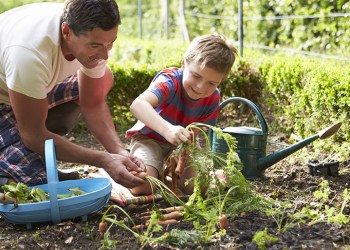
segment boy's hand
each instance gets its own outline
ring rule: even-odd
[[[164,138],[169,142],[177,146],[178,145],[179,145],[182,143],[189,143],[191,142],[191,138],[192,136],[190,132],[181,126],[179,125],[175,126],[172,126],[165,134]]]

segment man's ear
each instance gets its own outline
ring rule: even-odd
[[[71,34],[71,31],[68,23],[66,22],[62,22],[61,26],[61,30],[63,38],[66,40],[68,40]]]

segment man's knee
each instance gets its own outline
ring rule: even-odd
[[[52,108],[48,111],[48,116],[46,122],[46,126],[48,130],[52,132],[60,135],[64,135],[71,131],[78,122],[81,115],[81,113],[79,105],[74,101],[69,101],[71,102],[64,103]]]

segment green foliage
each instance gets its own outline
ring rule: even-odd
[[[200,234],[195,230],[188,230],[172,229],[169,233],[165,233],[159,238],[154,241],[155,242],[167,242],[171,244],[172,245],[182,247],[186,245],[186,243],[193,242],[195,243],[200,241]]]
[[[326,125],[330,125],[339,121],[343,122],[341,129],[338,133],[327,140],[330,143],[335,141],[342,143],[350,140],[350,130],[348,121],[350,117],[350,74],[346,66],[342,67],[331,62],[323,62],[312,60],[307,60],[301,57],[272,56],[258,66],[262,76],[266,81],[264,88],[264,96],[269,106],[274,107],[275,116],[283,115],[286,119],[286,127],[289,131],[304,136],[315,134]]]
[[[257,199],[258,195],[254,194],[251,184],[247,181],[237,167],[239,166],[238,157],[235,151],[236,141],[230,134],[224,133],[218,128],[198,123],[194,123],[185,128],[189,130],[198,129],[203,135],[208,147],[197,147],[195,142],[185,147],[190,153],[190,161],[189,166],[197,172],[197,176],[189,180],[194,183],[194,190],[186,203],[178,197],[162,181],[154,177],[146,175],[145,179],[150,183],[154,192],[160,193],[165,200],[173,207],[180,206],[183,208],[184,221],[189,221],[193,223],[194,230],[180,232],[180,230],[175,230],[157,237],[153,237],[155,233],[161,233],[162,229],[157,223],[163,216],[155,205],[152,209],[149,224],[142,234],[129,228],[125,221],[120,221],[116,219],[116,215],[110,213],[111,207],[107,209],[102,218],[102,221],[112,223],[108,230],[110,229],[113,224],[121,227],[133,233],[141,242],[142,248],[150,243],[161,242],[170,242],[177,241],[176,245],[180,246],[190,241],[195,241],[196,243],[209,242],[216,237],[225,233],[225,229],[218,229],[220,215],[226,215],[234,218],[239,212],[257,210],[261,211],[265,208],[267,203],[264,198]],[[219,137],[224,137],[228,143],[230,151],[228,155],[227,159],[222,160],[222,169],[227,182],[220,182],[214,171],[213,157],[217,157],[208,149],[210,148],[209,139],[203,129],[209,127],[217,133]],[[238,209],[231,209],[234,203],[241,203],[246,204]],[[124,213],[130,222],[134,225],[133,221],[130,217],[124,210],[117,206],[112,207],[116,207]],[[178,156],[176,151],[174,156]]]
[[[169,40],[161,39],[163,40],[155,40],[143,39],[143,40],[127,37],[120,31],[120,35],[114,45],[113,49],[110,54],[111,55],[110,60],[121,63],[131,63],[129,62],[144,64],[153,64],[157,65],[160,69],[169,66],[181,66],[181,62],[183,55],[187,49],[189,44],[183,41]]]
[[[108,237],[110,237],[110,233],[108,230],[104,235],[102,240],[101,241],[101,247],[98,249],[101,250],[115,249],[115,246],[116,248],[118,242],[116,240],[112,240]]]
[[[3,185],[2,188],[7,196],[14,198],[17,202],[17,204],[15,204],[15,208],[18,204],[26,203],[39,202],[49,201],[50,198],[48,193],[43,190],[44,189],[34,187],[30,189],[26,184],[22,183],[16,183],[12,182],[9,184]],[[72,193],[66,194],[57,194],[57,199],[62,199],[85,194],[86,192],[81,190],[77,187],[73,188],[66,189]]]
[[[22,183],[16,183],[12,182],[9,184],[1,186],[4,191],[4,193],[10,197],[14,198],[16,199],[18,203],[24,203],[31,202],[31,196],[30,189],[26,184]]]
[[[268,46],[275,47],[279,46],[297,48],[301,50],[325,53],[334,52],[332,53],[343,54],[345,50],[349,52],[349,31],[346,27],[349,20],[347,17],[325,17],[323,18],[296,18],[292,19],[288,18],[275,20],[264,20],[257,23],[258,31],[258,37],[259,41]],[[350,11],[350,6],[349,2],[345,0],[341,0],[326,2],[318,0],[307,1],[303,0],[293,1],[289,0],[279,1],[269,1],[260,0],[254,1],[256,5],[254,6],[259,12],[260,16],[310,16],[325,15],[333,13],[346,13]]]
[[[126,130],[130,128],[131,124],[136,121],[130,112],[129,107],[134,99],[145,90],[146,90],[154,77],[158,72],[159,68],[152,65],[148,66],[147,64],[131,64],[110,63],[110,66],[114,74],[115,84],[112,90],[107,97],[107,101],[111,109],[112,115],[120,133],[125,133]]]
[[[350,124],[346,122],[350,117],[349,109],[350,103],[350,74],[345,65],[331,61],[317,61],[299,57],[276,55],[267,56],[253,50],[246,53],[245,57],[237,60],[228,79],[221,83],[219,87],[223,100],[232,96],[240,96],[251,100],[261,106],[268,108],[270,113],[274,115],[271,126],[278,124],[280,129],[306,137],[314,134],[325,127],[339,121],[343,121],[340,131],[330,138],[323,141],[315,142],[315,146],[338,154],[338,157],[344,157],[348,154],[350,146],[346,144],[350,137]],[[136,121],[129,111],[129,107],[133,100],[148,87],[153,78],[161,69],[173,66],[180,67],[182,54],[186,50],[187,44],[183,43],[167,43],[165,47],[149,41],[140,42],[139,40],[129,39],[121,37],[113,52],[114,58],[110,64],[116,79],[116,83],[107,99],[119,130],[122,134]],[[279,117],[283,117],[283,124],[280,121]],[[159,56],[163,54],[169,55],[169,57]],[[131,61],[124,61],[127,57]],[[147,62],[155,60],[152,64]]]
[[[350,41],[349,16],[339,17],[321,17],[325,15],[336,13],[346,14],[350,12],[350,3],[346,0],[333,0],[329,1],[315,0],[306,1],[302,0],[293,1],[289,0],[276,1],[272,0],[250,0],[243,2],[243,21],[244,43],[249,45],[254,44],[264,45],[273,48],[279,48],[284,47],[299,50],[342,55],[350,53]],[[119,29],[119,34],[128,37],[140,38],[142,32],[142,38],[157,40],[170,38],[178,41],[183,39],[179,16],[179,1],[164,1],[154,0],[142,1],[142,18],[139,17],[138,1],[118,0],[122,23]],[[238,1],[226,0],[194,0],[185,2],[185,15],[187,27],[191,38],[204,34],[216,32],[221,33],[234,40],[238,40]],[[28,3],[50,1],[63,2],[63,0],[13,0],[13,1],[0,1],[0,13],[11,8]],[[165,2],[169,2],[168,34],[166,34],[165,25],[166,21],[165,12]],[[277,19],[268,19],[262,20],[258,17],[272,17],[274,16],[281,17]],[[303,18],[303,16],[315,17],[320,16],[319,18]],[[142,22],[142,29],[139,27]],[[295,18],[287,18],[293,16]]]
[[[335,0],[329,1],[313,0],[309,1],[301,0],[294,1],[288,0],[279,1],[252,0],[243,2],[243,21],[244,43],[249,45],[254,44],[264,45],[273,48],[291,48],[299,50],[342,55],[350,53],[350,45],[349,16],[341,17],[321,17],[325,15],[336,13],[350,13],[350,3],[346,0]],[[185,2],[185,16],[190,38],[200,35],[215,32],[221,33],[233,39],[238,41],[238,1],[226,0],[208,0],[204,1],[194,0]],[[165,23],[163,0],[160,5],[158,0],[143,1],[142,31],[143,38],[150,39],[165,38],[164,22]],[[130,1],[120,0],[119,4],[123,23],[120,29],[121,34],[130,37],[139,37],[140,30],[139,25],[140,21],[137,17],[138,9],[137,2],[130,3]],[[182,39],[179,18],[178,1],[169,1],[169,30],[171,39]],[[319,18],[303,18],[303,16],[315,17],[320,16]],[[278,19],[272,19],[273,16],[281,17]],[[268,17],[262,20],[258,17]]]
[[[341,196],[342,201],[341,206],[332,204],[332,201],[338,197],[329,198],[332,192],[331,192],[327,181],[323,180],[320,184],[320,189],[315,191],[313,194],[317,201],[310,202],[310,204],[304,205],[301,209],[294,213],[288,213],[288,222],[286,221],[284,230],[290,225],[301,223],[312,225],[323,222],[324,223],[343,225],[347,224],[350,220],[350,216],[343,213],[345,208],[348,204],[350,199],[350,196],[347,188],[345,188]],[[271,215],[275,218],[279,213],[280,215],[281,210],[277,209],[274,213],[271,209],[268,214]],[[282,211],[283,214],[288,212]]]
[[[323,189],[317,190],[313,193],[314,197],[324,202],[327,201],[328,201],[330,193],[331,193],[329,186],[327,181],[324,180],[318,185]]]
[[[266,245],[269,245],[274,243],[278,241],[278,238],[276,237],[271,236],[267,231],[269,229],[265,228],[264,231],[259,231],[254,234],[253,239],[252,241],[257,244],[259,249],[266,249]]]
[[[262,89],[264,85],[264,80],[256,67],[253,66],[252,63],[247,60],[247,58],[238,58],[234,65],[232,70],[228,78],[219,85],[220,92],[224,99],[234,96],[238,96],[246,98],[254,102],[258,101],[261,95]]]

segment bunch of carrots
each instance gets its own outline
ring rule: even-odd
[[[167,165],[163,173],[163,182],[165,182],[165,178],[170,174],[172,181],[170,189],[176,194],[178,189],[177,185],[178,177],[182,174],[184,170],[188,165],[191,157],[190,152],[195,136],[200,132],[198,130],[196,134],[194,131],[193,135],[192,140],[190,144],[181,144],[177,156],[173,153],[167,160]],[[179,223],[179,221],[183,218],[186,211],[192,208],[187,208],[185,204],[184,206],[176,206],[163,209],[160,210],[161,214],[158,221],[152,223],[154,224],[162,226]],[[152,212],[146,212],[141,214],[141,219],[145,220],[141,224],[133,226],[131,230],[142,230],[148,228],[149,225],[152,224],[150,220]],[[219,223],[220,229],[224,230],[228,230],[228,217],[221,212],[219,216]],[[101,221],[99,228],[100,234],[103,236],[106,231],[108,227],[107,223],[105,221]],[[145,180],[151,178],[144,172],[140,173],[136,173],[135,175]]]

